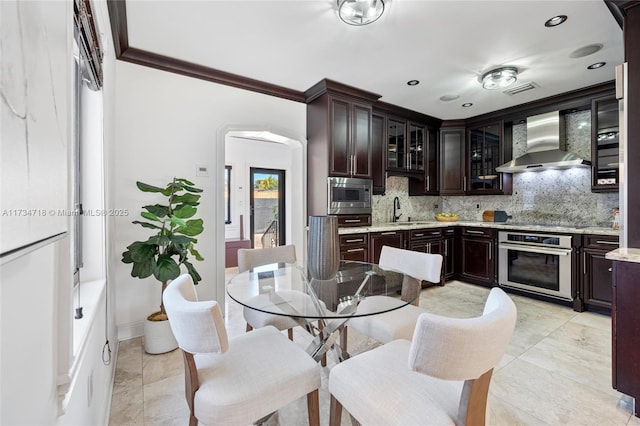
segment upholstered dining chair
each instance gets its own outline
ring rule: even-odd
[[[379,259],[379,265],[381,269],[399,272],[404,274],[402,299],[409,297],[414,298],[415,303],[382,314],[354,317],[347,323],[349,327],[382,343],[387,343],[393,340],[400,339],[411,340],[418,317],[425,311],[418,307],[419,295],[422,280],[434,283],[440,283],[443,257],[438,254],[432,254],[401,249],[383,245]],[[358,314],[386,309],[392,309],[406,302],[389,296],[369,296],[360,302],[357,309]],[[342,341],[342,345],[346,348],[346,334]]]
[[[515,326],[517,313],[515,305],[503,290],[493,287],[486,301],[483,313],[480,317],[462,319],[445,317],[427,313],[420,314],[412,340],[398,339],[369,351],[357,355],[335,366],[330,372],[328,388],[331,395],[330,410],[330,426],[339,425],[343,406],[360,424],[409,425],[425,424],[444,425],[485,425],[488,413],[487,406],[488,392],[493,370],[505,353]]]
[[[190,275],[185,274],[172,281],[164,291],[163,300],[173,332],[183,353],[185,368],[185,393],[190,412],[189,426],[194,426],[200,423],[210,425],[243,425],[259,422],[285,405],[306,395],[307,399],[309,425],[319,425],[319,405],[318,392],[321,382],[321,368],[302,348],[289,340],[274,327],[268,326],[229,340],[219,304],[215,301],[199,301]]]
[[[291,264],[296,262],[296,254],[294,245],[287,245],[274,247],[258,249],[239,249],[237,253],[238,263],[238,270],[240,273],[257,267],[274,263],[289,263]],[[289,339],[293,341],[293,328],[299,324],[293,319],[289,317],[269,314],[245,307],[243,307],[243,315],[246,322],[246,330],[250,331],[255,328],[260,328],[270,324],[280,330],[287,330]]]

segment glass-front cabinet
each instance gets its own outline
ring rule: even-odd
[[[501,123],[493,123],[484,126],[468,128],[468,152],[469,180],[468,193],[478,192],[480,193],[494,190],[498,191],[502,189],[501,174],[494,169],[502,164],[502,127]]]
[[[424,171],[426,131],[425,126],[389,117],[387,121],[388,126],[387,131],[388,140],[387,149],[387,170],[414,173],[418,174]]]
[[[605,97],[592,100],[592,118],[592,192],[617,192],[619,188],[619,123],[618,100],[614,97]]]

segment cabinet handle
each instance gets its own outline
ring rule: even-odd
[[[359,219],[345,219],[344,222],[347,223],[359,223],[363,220]]]
[[[414,234],[414,237],[421,237],[425,235],[422,233],[418,234]]]
[[[489,242],[489,260],[492,260],[492,242]]]
[[[383,232],[379,235],[394,235],[397,233],[395,232]]]
[[[597,244],[614,245],[618,246],[619,244],[618,242],[606,241],[596,241]]]
[[[612,272],[612,268],[608,268],[608,271],[611,272]]]
[[[466,233],[473,234],[479,234],[484,235],[484,232],[483,231],[467,230],[466,229]]]
[[[426,181],[426,190],[429,191],[430,189],[430,176],[427,176]]]
[[[354,239],[350,240],[346,240],[345,243],[349,243],[364,242],[364,239]]]
[[[351,249],[347,250],[348,253],[359,252],[361,252],[365,250],[364,248],[359,248],[355,249]]]
[[[444,256],[448,256],[448,240],[445,240],[444,243]]]
[[[352,173],[350,174],[355,175],[356,173],[356,159],[355,155],[352,155]]]
[[[466,176],[464,176],[463,181],[463,191],[466,192]]]
[[[440,232],[431,232],[432,235],[440,235]]]
[[[427,245],[427,252],[430,253],[431,253],[431,244],[433,243],[429,242]]]
[[[587,252],[583,251],[583,269],[583,275],[586,275],[586,253]]]

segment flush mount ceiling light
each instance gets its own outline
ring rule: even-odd
[[[415,86],[419,84],[419,80],[415,80],[415,79],[413,80],[409,80],[407,83],[407,85],[411,86]]]
[[[551,18],[546,21],[544,25],[547,27],[554,27],[559,25],[563,23],[567,20],[567,16],[565,15],[559,15]]]
[[[516,82],[517,78],[517,69],[514,67],[502,67],[489,71],[482,76],[482,80],[483,88],[491,90],[494,89],[498,89],[506,87]]]
[[[465,103],[461,105],[463,106],[461,107],[463,107],[467,108],[472,106],[474,104],[472,103]]]
[[[350,25],[360,26],[369,24],[378,20],[384,11],[384,0],[337,0],[338,8],[338,14],[342,21]]]

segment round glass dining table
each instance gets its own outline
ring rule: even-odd
[[[404,274],[384,269],[375,264],[341,260],[339,269],[335,277],[329,280],[317,280],[310,277],[306,268],[291,264],[269,264],[240,273],[227,282],[227,293],[230,298],[247,308],[272,315],[292,317],[315,338],[306,351],[319,361],[327,351],[333,347],[341,360],[349,356],[336,342],[349,318],[379,314],[401,308],[413,302],[420,292],[403,292]],[[371,304],[377,308],[358,310],[359,303],[369,297],[386,296],[392,298],[391,303]]]

